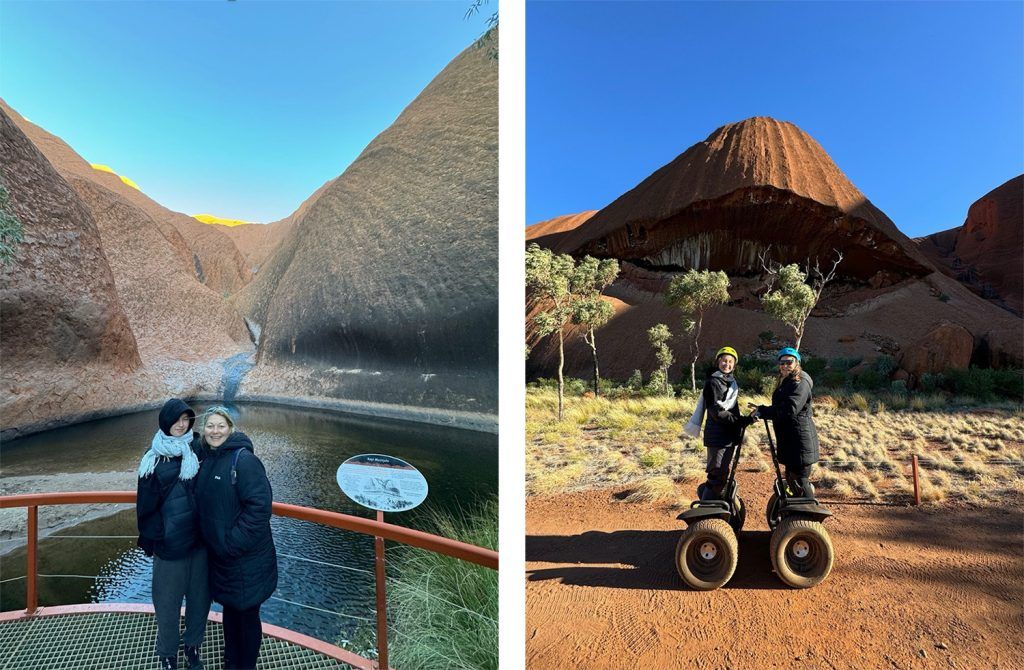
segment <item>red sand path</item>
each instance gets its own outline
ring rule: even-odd
[[[532,669],[700,668],[704,669],[819,668],[965,668],[1018,670],[1024,666],[1024,568],[1022,500],[1018,497],[1004,508],[978,508],[947,503],[919,508],[891,504],[823,499],[837,517],[826,522],[836,550],[836,564],[828,580],[810,590],[789,590],[770,570],[769,535],[763,513],[771,474],[742,472],[739,479],[751,511],[739,540],[740,561],[732,581],[719,591],[704,593],[687,590],[674,570],[673,555],[682,524],[664,504],[627,504],[614,500],[615,489],[527,500],[527,666]]]

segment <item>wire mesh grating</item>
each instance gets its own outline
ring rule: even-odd
[[[0,670],[117,670],[158,668],[158,660],[154,652],[156,633],[156,620],[152,614],[103,612],[45,616],[0,623]],[[257,669],[294,670],[348,668],[352,666],[296,644],[264,635]],[[222,625],[209,621],[200,655],[208,670],[222,670],[223,642]],[[187,668],[183,655],[179,651],[178,668]]]

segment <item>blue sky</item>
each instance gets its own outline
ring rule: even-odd
[[[1024,169],[1024,3],[885,3],[851,2],[596,3],[527,2],[527,223],[604,206],[721,125],[760,114],[795,123],[817,140],[854,184],[912,237],[962,224],[970,203]]]
[[[470,0],[446,2],[284,2],[228,1],[156,3],[101,2],[14,2],[0,1],[0,95],[22,115],[68,142],[86,160],[107,165],[136,182],[151,197],[173,210],[265,222],[285,217],[324,182],[339,175],[377,134],[384,130],[442,68],[485,30],[484,18],[498,8],[495,0],[484,6],[480,16],[463,20]]]

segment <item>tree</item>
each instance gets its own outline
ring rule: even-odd
[[[0,263],[6,264],[12,261],[14,254],[14,245],[23,242],[23,228],[21,222],[11,210],[9,200],[9,194],[5,185],[0,184]]]
[[[571,319],[573,312],[573,295],[570,289],[575,263],[571,256],[563,254],[556,254],[534,243],[528,246],[526,252],[526,285],[534,291],[534,298],[546,308],[535,316],[533,320],[541,337],[557,332],[559,348],[558,381],[558,420],[561,421],[563,414],[564,380],[563,374],[564,362],[564,341],[563,328]]]
[[[695,366],[700,354],[699,341],[703,319],[707,309],[717,304],[723,304],[729,300],[728,288],[730,283],[727,275],[723,272],[691,269],[683,275],[675,277],[670,284],[665,298],[668,305],[679,308],[683,313],[683,330],[690,334],[690,348],[691,388],[696,391]]]
[[[595,330],[606,324],[614,315],[614,309],[611,304],[601,299],[602,291],[613,282],[619,273],[619,263],[613,259],[598,260],[590,256],[585,256],[573,272],[570,289],[574,296],[572,322],[586,327],[583,338],[591,349],[594,369],[593,381],[595,397],[599,395],[599,369]]]
[[[649,341],[655,350],[655,354],[659,367],[659,371],[663,386],[663,393],[667,396],[669,391],[668,378],[668,369],[674,361],[674,358],[670,348],[667,344],[671,336],[668,326],[664,324],[658,324],[647,330]]]
[[[834,249],[836,257],[830,270],[826,273],[821,271],[817,258],[804,272],[796,263],[783,266],[767,258],[767,251],[761,254],[760,259],[762,267],[768,275],[767,291],[761,299],[766,313],[793,328],[795,343],[794,348],[799,350],[805,330],[806,320],[818,302],[825,285],[834,279],[837,267],[844,257],[839,251]],[[811,277],[811,285],[806,284],[808,277]]]
[[[485,20],[486,28],[473,45],[477,48],[487,48],[488,58],[492,60],[498,60],[498,37],[499,16],[496,10]],[[468,20],[479,13],[482,6],[490,1],[488,0],[472,0],[470,5],[465,14],[464,19]]]

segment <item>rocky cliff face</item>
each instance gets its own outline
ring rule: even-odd
[[[251,346],[246,328],[239,314],[225,302],[226,296],[201,282],[200,276],[209,273],[231,286],[241,280],[217,272],[219,262],[202,263],[181,230],[188,232],[197,248],[213,249],[211,256],[223,254],[231,258],[229,265],[245,265],[229,238],[215,231],[204,237],[206,226],[183,215],[171,212],[121,181],[117,175],[94,169],[61,140],[34,125],[4,105],[9,116],[76,192],[80,200],[90,212],[99,232],[102,249],[113,275],[119,300],[128,318],[143,361],[148,364],[164,361],[203,361],[230,356]],[[215,235],[220,236],[220,242],[211,239]]]
[[[526,230],[526,239],[528,243],[532,242],[546,248],[555,248],[561,239],[597,214],[597,210],[589,210],[580,213],[560,216],[528,226]]]
[[[280,245],[260,269],[254,282],[238,296],[236,304],[262,327],[258,364],[242,389],[249,393],[273,393],[283,388],[287,369],[315,370],[315,380],[295,381],[302,387],[331,397],[463,410],[495,410],[497,394],[497,64],[472,46],[450,63],[380,136],[373,140],[344,174],[329,184],[296,220]]]
[[[747,352],[759,347],[758,334],[769,330],[784,338],[789,329],[760,311],[759,254],[767,252],[775,261],[804,263],[811,257],[826,263],[836,248],[845,255],[834,283],[830,284],[808,322],[802,348],[815,355],[831,357],[907,353],[944,322],[970,331],[975,353],[985,351],[989,360],[1009,364],[1020,361],[1021,320],[981,300],[935,268],[914,244],[847,179],[819,145],[794,125],[761,117],[723,126],[594,215],[577,224],[578,215],[557,218],[529,229],[536,242],[560,252],[620,259],[621,277],[606,291],[617,315],[597,333],[599,352],[603,341],[602,372],[623,379],[634,369],[652,370],[656,363],[646,339],[646,329],[661,321],[677,332],[680,314],[664,306],[664,292],[673,277],[689,268],[723,270],[732,278],[730,304],[714,310],[704,321],[702,355],[709,356],[725,342]],[[550,375],[557,363],[557,347],[550,337],[533,349],[527,366],[529,375]],[[570,336],[566,354],[569,375],[588,376],[590,351],[579,337]],[[1017,348],[1007,351],[1005,343],[1016,338]]]
[[[1019,316],[1024,314],[1024,174],[1007,181],[972,204],[962,226],[915,240],[923,252],[943,272],[963,283],[974,292]]]

